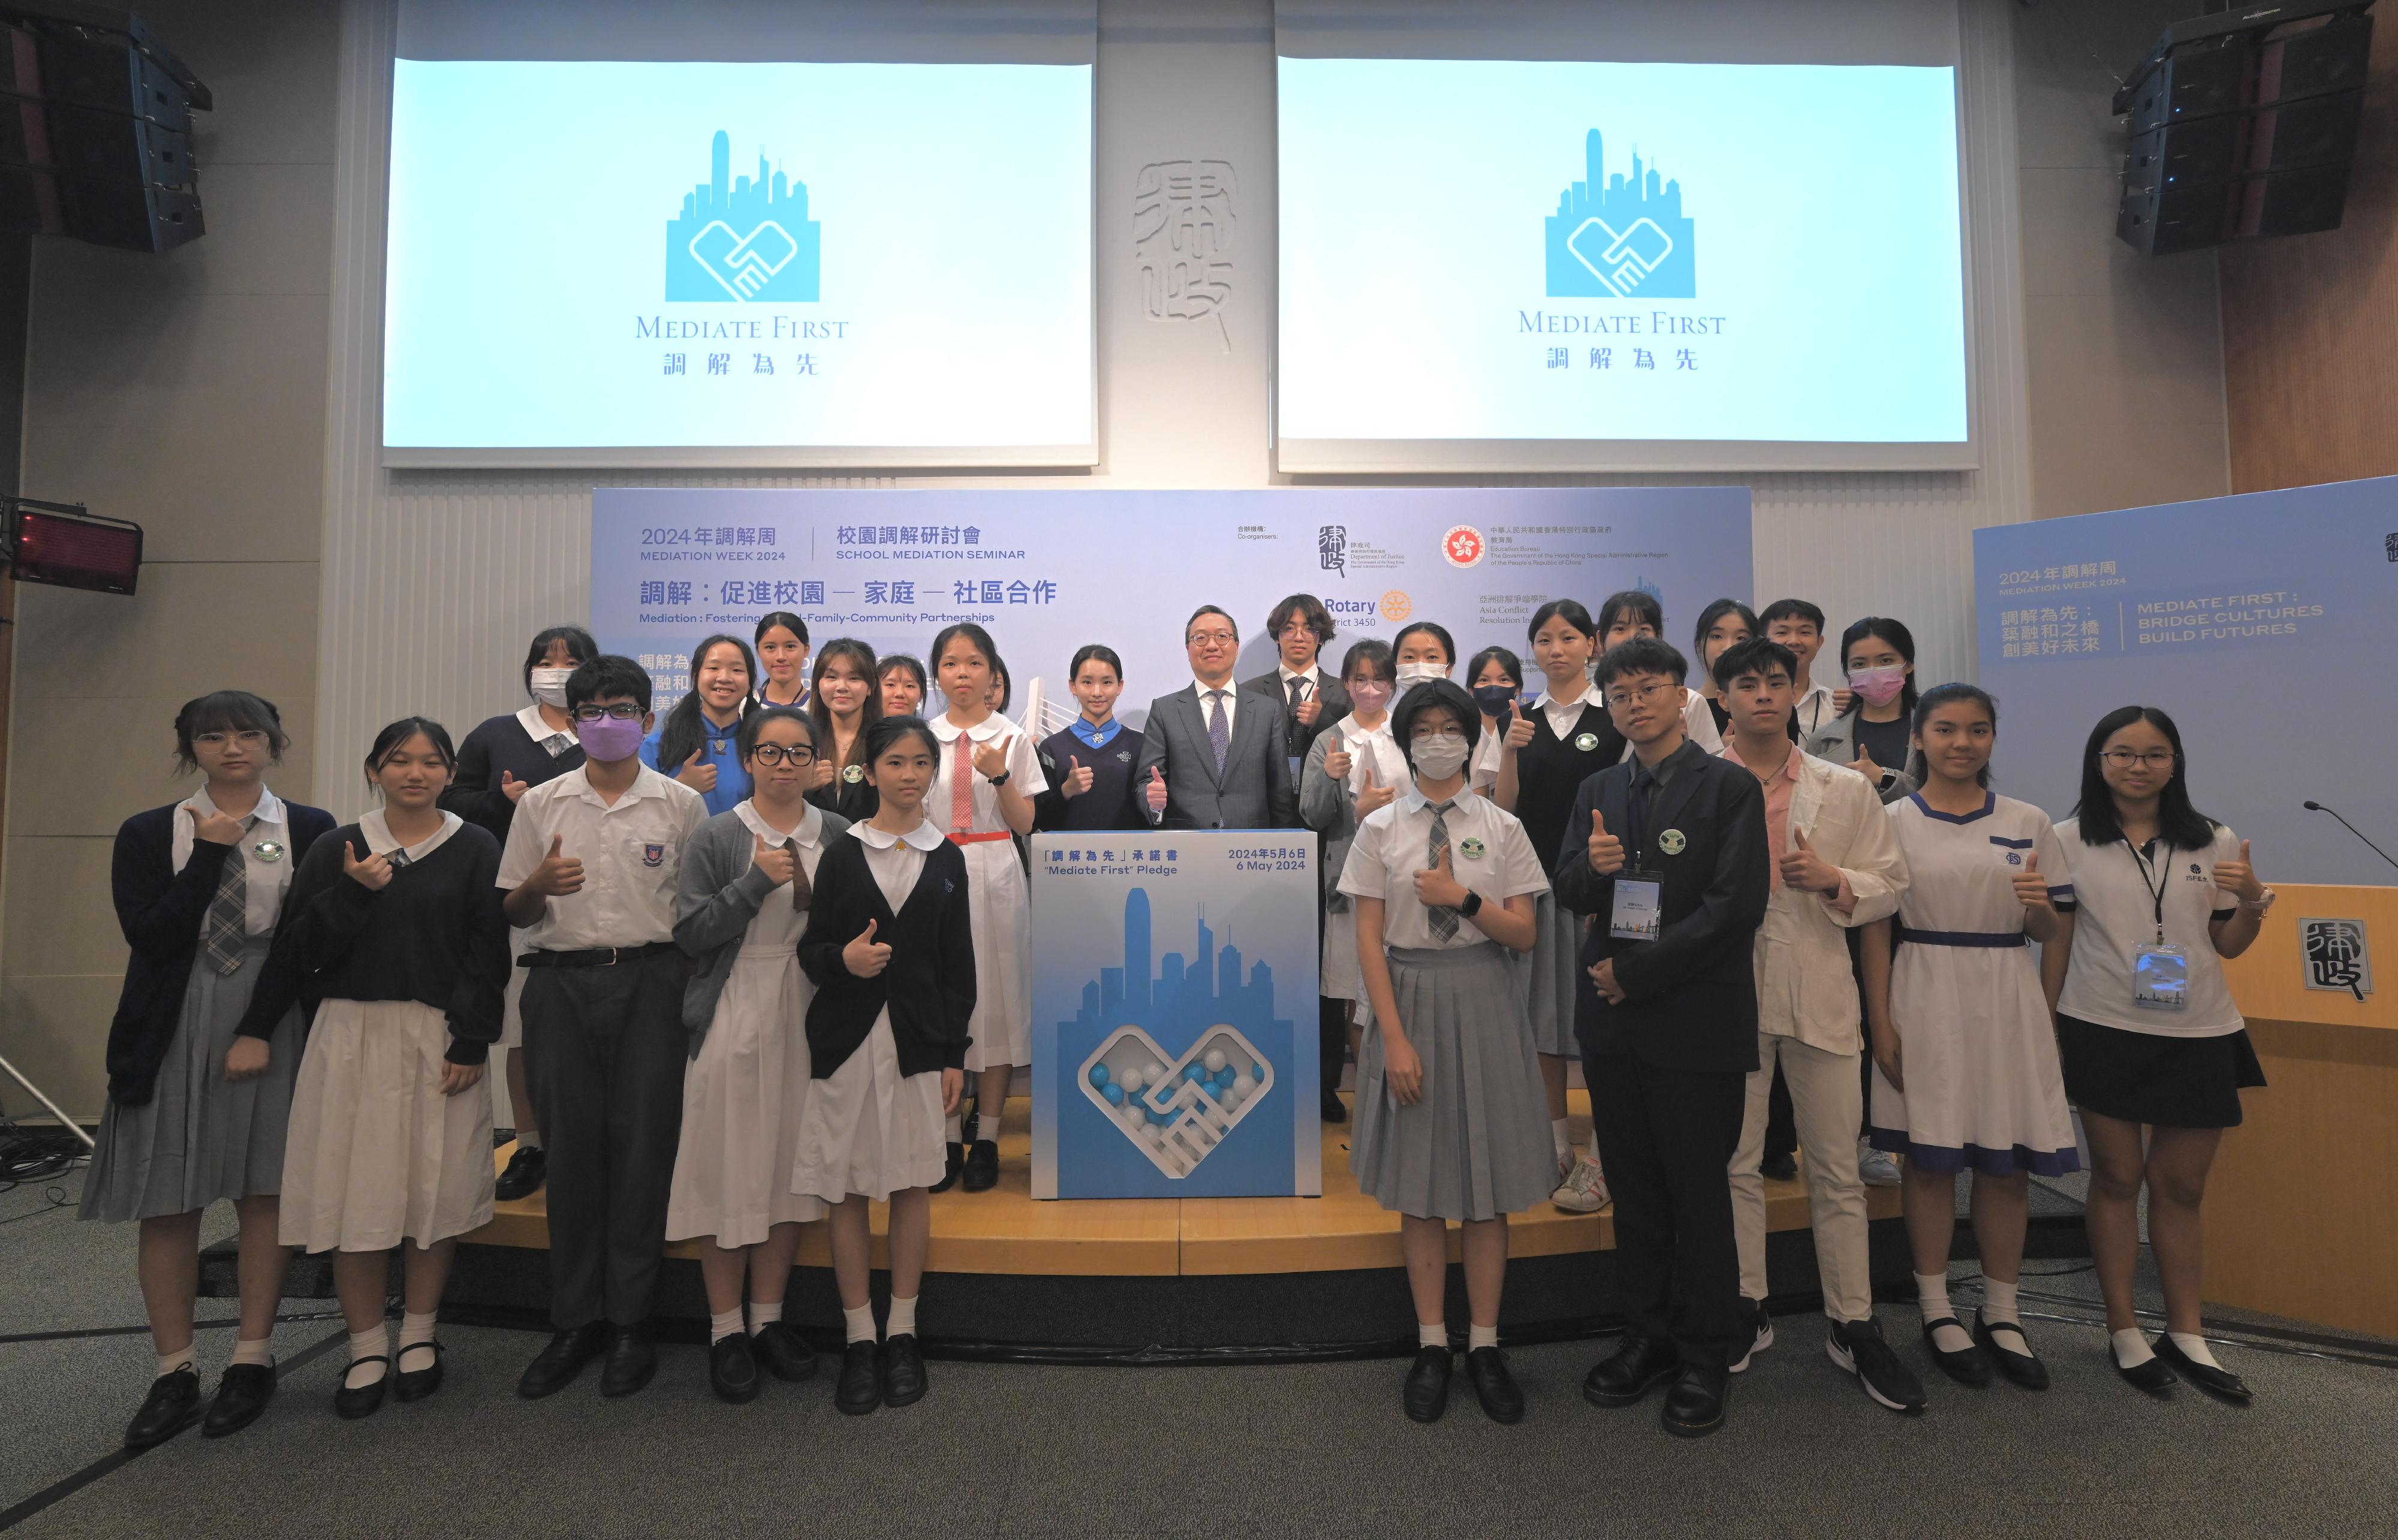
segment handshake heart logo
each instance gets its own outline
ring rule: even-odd
[[[1204,1031],[1184,1056],[1174,1060],[1141,1027],[1126,1026],[1109,1036],[1081,1067],[1080,1082],[1084,1095],[1169,1179],[1187,1178],[1273,1088],[1273,1070],[1237,1029],[1219,1023]]]
[[[737,236],[722,220],[710,221],[687,245],[692,257],[734,300],[745,302],[756,297],[799,252],[799,245],[782,226],[772,219],[761,222],[745,236]]]

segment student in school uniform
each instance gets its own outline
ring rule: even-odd
[[[2221,960],[2241,955],[2255,940],[2277,896],[2255,873],[2248,842],[2194,808],[2178,726],[2158,708],[2127,705],[2101,718],[2085,745],[2079,807],[2056,833],[2072,855],[2076,908],[2062,917],[2064,936],[2043,947],[2043,969],[2058,1000],[2057,1031],[2065,1089],[2079,1114],[2094,1161],[2085,1218],[2110,1331],[2110,1355],[2121,1375],[2138,1387],[2158,1392],[2183,1377],[2225,1401],[2247,1402],[2250,1387],[2214,1358],[2202,1331],[2203,1203],[2207,1174],[2224,1129],[2242,1123],[2241,1090],[2264,1085],[2263,1070],[2223,979]],[[2166,1330],[2152,1341],[2140,1329],[2133,1307],[2145,1186],[2147,1232],[2164,1295]]]
[[[1395,691],[1392,651],[1386,642],[1369,637],[1352,643],[1341,660],[1341,682],[1350,711],[1314,740],[1301,771],[1300,817],[1324,839],[1322,941],[1319,993],[1319,1043],[1325,1096],[1321,1115],[1328,1122],[1344,1122],[1348,1111],[1339,1101],[1338,1087],[1346,1054],[1361,1045],[1358,1033],[1365,994],[1353,902],[1338,886],[1346,855],[1360,821],[1387,805],[1407,784],[1407,761],[1393,734],[1390,706]]]
[[[1906,1413],[1926,1404],[1922,1386],[1886,1343],[1873,1316],[1865,1185],[1858,1171],[1853,1135],[1862,1113],[1862,1009],[1845,939],[1848,931],[1893,913],[1907,881],[1906,867],[1878,798],[1860,775],[1806,755],[1786,737],[1797,661],[1781,644],[1755,638],[1722,651],[1715,663],[1718,699],[1729,709],[1732,736],[1722,756],[1758,777],[1765,799],[1772,898],[1753,949],[1759,1007],[1758,1070],[1748,1076],[1741,1141],[1730,1165],[1743,1298],[1754,1318],[1753,1336],[1733,1349],[1732,1372],[1741,1372],[1775,1337],[1766,1306],[1766,1200],[1759,1163],[1777,1065],[1786,1081],[1798,1138],[1808,1150],[1807,1179],[1819,1277],[1828,1327],[1826,1352],[1878,1404]]]
[[[1006,1097],[1016,1068],[1031,1064],[1029,882],[1013,840],[1032,828],[1035,797],[1047,789],[1029,736],[998,713],[991,705],[994,678],[1004,667],[988,632],[971,622],[946,627],[934,641],[935,671],[950,709],[928,723],[941,754],[927,809],[965,859],[978,984],[964,1069],[976,1079],[975,1125],[968,1139],[962,1122],[951,1145],[963,1144],[962,1180],[966,1192],[987,1191],[998,1183],[997,1142]]]
[[[440,806],[486,831],[504,846],[518,800],[532,787],[581,768],[585,760],[565,705],[565,683],[574,669],[600,654],[596,641],[580,627],[552,627],[535,634],[524,658],[523,681],[532,703],[519,710],[486,719],[459,742],[456,770],[441,797]],[[525,972],[510,968],[499,1046],[516,1142],[494,1185],[495,1197],[505,1202],[526,1198],[546,1181],[546,1154],[524,1074],[520,1002]],[[512,952],[521,938],[511,938]]]
[[[803,1021],[814,993],[796,954],[825,849],[850,823],[807,801],[817,744],[808,714],[788,706],[767,706],[746,718],[739,732],[742,757],[753,796],[699,827],[683,862],[677,902],[676,940],[697,965],[683,994],[682,1019],[692,1036],[680,1139],[667,1215],[667,1240],[698,1239],[710,1323],[710,1383],[720,1398],[738,1405],[757,1397],[761,1367],[785,1382],[802,1382],[817,1370],[814,1354],[781,1319],[802,1224],[823,1217],[822,1200],[792,1191],[800,1128],[811,1079]]]
[[[238,1215],[241,1291],[238,1338],[202,1428],[211,1438],[239,1431],[261,1415],[276,1385],[270,1340],[287,1260],[277,1235],[286,1135],[303,1030],[293,989],[264,964],[295,864],[335,825],[330,813],[277,799],[263,779],[290,744],[275,706],[248,691],[218,691],[185,703],[174,722],[178,765],[206,777],[193,796],[127,818],[115,836],[111,882],[117,920],[132,952],[106,1045],[108,1097],[78,1209],[79,1219],[139,1223],[139,1273],[158,1366],[154,1385],[123,1435],[127,1449],[145,1449],[171,1438],[202,1413],[193,1327],[202,1214],[212,1202],[231,1200]]]
[[[1419,1354],[1403,1385],[1403,1409],[1413,1421],[1433,1422],[1443,1413],[1453,1364],[1445,1315],[1448,1223],[1460,1223],[1469,1313],[1468,1373],[1487,1416],[1504,1425],[1521,1420],[1525,1401],[1499,1347],[1497,1331],[1507,1254],[1507,1216],[1537,1204],[1552,1185],[1553,1172],[1538,1127],[1544,1101],[1530,1028],[1514,986],[1509,953],[1529,950],[1534,933],[1532,897],[1549,885],[1520,823],[1465,784],[1481,713],[1463,689],[1444,679],[1409,691],[1394,726],[1412,777],[1405,793],[1362,820],[1344,863],[1340,888],[1355,904],[1355,946],[1373,1015],[1361,1054],[1352,1167],[1361,1190],[1401,1217],[1401,1241],[1419,1327]]]
[[[1663,639],[1664,620],[1662,606],[1655,594],[1635,589],[1615,592],[1604,601],[1597,616],[1598,636],[1593,658],[1624,642],[1640,638]],[[1681,713],[1686,736],[1708,755],[1719,754],[1722,744],[1714,710],[1702,691],[1690,688],[1686,680]]]
[[[1421,619],[1402,628],[1392,640],[1396,676],[1395,706],[1418,683],[1448,678],[1457,661],[1456,646],[1450,631],[1435,622]]]
[[[1277,647],[1276,669],[1242,682],[1242,690],[1269,696],[1283,711],[1294,781],[1314,739],[1350,709],[1339,681],[1332,679],[1320,665],[1319,653],[1336,635],[1334,622],[1320,599],[1309,593],[1290,594],[1275,605],[1267,617],[1267,636]]]
[[[847,1344],[835,1391],[835,1407],[851,1415],[919,1401],[928,1385],[914,1319],[929,1241],[929,1186],[945,1173],[944,1120],[956,1114],[962,1099],[977,979],[965,848],[950,842],[925,815],[943,748],[921,719],[885,716],[869,730],[869,765],[879,797],[875,817],[828,842],[798,957],[816,991],[805,1016],[812,1082],[802,1117],[791,1188],[829,1204],[829,1233]],[[883,1342],[879,1352],[869,1290],[871,1259],[868,1205],[889,1203],[888,1255],[891,1292]]]
[[[1758,1006],[1751,949],[1770,899],[1764,799],[1755,777],[1689,741],[1680,709],[1685,661],[1668,643],[1642,637],[1603,654],[1596,674],[1616,727],[1634,747],[1634,758],[1588,778],[1578,794],[1558,857],[1554,886],[1562,906],[1594,918],[1583,952],[1586,979],[1577,1014],[1596,1130],[1612,1191],[1618,1277],[1631,1327],[1623,1345],[1586,1377],[1584,1398],[1602,1407],[1630,1406],[1669,1380],[1661,1420],[1668,1433],[1695,1438],[1720,1428],[1726,1414],[1731,1351],[1742,1335],[1738,1256],[1726,1169],[1739,1141],[1748,1075],[1758,1068]]]
[[[926,670],[922,661],[909,655],[889,655],[879,658],[878,680],[882,714],[888,716],[921,716],[927,695],[928,682]]]
[[[852,823],[872,817],[875,795],[865,773],[865,730],[883,713],[875,655],[862,641],[841,637],[827,643],[815,662],[808,708],[817,756],[813,760],[809,801]]]
[[[648,1384],[656,1363],[650,1317],[679,1136],[688,1034],[680,1015],[690,963],[672,939],[680,866],[707,813],[699,792],[641,763],[639,750],[652,724],[650,673],[633,659],[605,654],[578,668],[568,682],[569,708],[587,760],[581,772],[536,788],[520,798],[496,880],[510,924],[528,933],[517,966],[532,970],[523,995],[529,1083],[551,1152],[547,1212],[554,1337],[519,1377],[519,1395],[534,1399],[559,1391],[604,1351],[601,1394],[629,1396]]]
[[[767,614],[759,620],[753,633],[754,651],[760,670],[754,694],[760,706],[782,705],[806,709],[812,694],[809,671],[809,635],[804,620],[793,613],[777,611]]]
[[[758,671],[748,645],[734,636],[715,635],[703,640],[693,655],[692,690],[677,703],[640,746],[641,763],[700,793],[709,816],[728,811],[748,796],[749,789],[738,756],[738,724],[759,704],[751,693]]]
[[[428,718],[405,717],[380,731],[363,764],[380,805],[316,844],[296,872],[269,966],[290,971],[316,1009],[300,1068],[287,1142],[279,1234],[284,1244],[313,1253],[331,1251],[334,1286],[349,1333],[349,1364],[332,1397],[336,1413],[350,1420],[374,1413],[386,1398],[418,1401],[439,1388],[444,1374],[436,1318],[459,1237],[492,1217],[492,1108],[484,1064],[500,1030],[508,937],[497,880],[501,845],[487,831],[438,807],[455,759],[449,733]],[[395,1352],[384,1318],[391,1250],[402,1250],[403,1314]]]
[[[1758,635],[1758,618],[1746,604],[1726,596],[1709,603],[1701,613],[1694,629],[1694,653],[1701,674],[1700,691],[1707,698],[1710,713],[1719,736],[1729,732],[1729,716],[1712,675],[1713,664],[1725,650]]]
[[[1850,691],[1836,683],[1814,681],[1811,669],[1825,639],[1825,618],[1821,607],[1804,599],[1784,598],[1770,603],[1758,615],[1762,635],[1789,648],[1800,664],[1792,731],[1802,746],[1850,708]]]
[[[2046,1389],[2049,1371],[2033,1352],[2018,1315],[2017,1290],[2028,1223],[2028,1175],[2064,1176],[2080,1167],[2059,1063],[2051,994],[2024,945],[2027,938],[2046,946],[2061,938],[2060,917],[2076,900],[2067,852],[2043,811],[1987,790],[1998,723],[1995,701],[1975,686],[1951,682],[1922,693],[1915,709],[1911,770],[1922,789],[1887,809],[1911,876],[1896,916],[1866,927],[1863,948],[1865,1004],[1877,1067],[1870,1118],[1874,1146],[1906,1157],[1902,1193],[1925,1338],[1937,1366],[1962,1384],[1987,1385],[1994,1368],[2025,1389]],[[1969,1169],[1984,1300],[1969,1334],[1948,1305],[1947,1271],[1955,1224],[1957,1174]]]
[[[1914,678],[1915,642],[1909,628],[1890,617],[1868,616],[1852,623],[1842,635],[1840,653],[1848,684],[1848,702],[1840,714],[1806,740],[1805,751],[1812,756],[1851,766],[1873,783],[1885,804],[1898,802],[1918,789],[1905,768],[1909,758],[1912,713],[1919,696]]]
[[[1498,805],[1522,822],[1545,871],[1554,878],[1576,796],[1588,777],[1623,759],[1627,747],[1589,679],[1597,627],[1580,601],[1550,601],[1536,611],[1527,629],[1530,655],[1545,686],[1529,709],[1514,715],[1503,731],[1491,796]],[[1569,1062],[1583,1056],[1574,1025],[1581,981],[1582,922],[1551,893],[1543,893],[1535,904],[1536,941],[1520,966],[1525,1002],[1541,1060],[1557,1180],[1553,1184],[1552,1202],[1568,1212],[1595,1213],[1611,1201],[1595,1136],[1588,1153],[1578,1154],[1571,1141],[1568,1100]]]
[[[1133,768],[1140,754],[1144,737],[1114,717],[1114,707],[1123,688],[1122,663],[1113,649],[1096,643],[1078,648],[1070,664],[1070,690],[1081,707],[1080,716],[1039,745],[1043,777],[1049,785],[1035,800],[1036,831],[1134,831],[1148,828],[1136,799]]]
[[[1470,786],[1479,795],[1489,796],[1495,788],[1502,739],[1521,708],[1524,679],[1522,660],[1508,648],[1494,645],[1484,649],[1470,660],[1467,670],[1468,688],[1484,718],[1469,774]]]

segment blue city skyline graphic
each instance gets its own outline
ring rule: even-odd
[[[1680,299],[1696,298],[1694,223],[1683,213],[1679,181],[1662,181],[1654,163],[1645,165],[1636,148],[1629,179],[1620,172],[1607,178],[1601,131],[1592,128],[1585,141],[1585,179],[1571,183],[1559,196],[1556,211],[1545,218],[1546,295],[1553,298]]]
[[[666,225],[666,301],[815,303],[820,288],[820,223],[809,218],[806,183],[788,179],[779,167],[771,169],[761,148],[755,176],[730,177],[730,142],[728,132],[719,129],[712,138],[709,181],[696,184],[684,196],[679,215]]]

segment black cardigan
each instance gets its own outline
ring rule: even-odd
[[[105,1047],[110,1098],[119,1105],[143,1106],[154,1095],[155,1076],[174,1036],[199,943],[201,926],[219,883],[228,845],[195,840],[191,857],[179,873],[172,867],[174,819],[180,802],[134,815],[120,826],[113,851],[112,891],[119,925],[132,952]],[[287,858],[297,863],[335,823],[330,812],[287,801],[284,804],[291,847]],[[250,1006],[273,1030],[298,995],[269,968],[262,972]]]
[[[868,1037],[880,1013],[888,1006],[902,1074],[963,1067],[976,996],[976,972],[969,916],[966,867],[959,847],[947,841],[928,853],[915,886],[895,916],[866,858],[866,845],[852,833],[830,839],[816,872],[807,928],[798,945],[799,962],[816,988],[805,1020],[814,1079],[828,1079]],[[875,940],[894,948],[884,972],[869,979],[850,975],[842,950],[864,932],[869,920],[876,924]]]
[[[268,960],[269,972],[286,975],[311,1009],[323,999],[417,1002],[445,1014],[452,1040],[445,1058],[453,1063],[480,1065],[501,1033],[503,999],[509,972],[507,927],[496,878],[502,850],[490,832],[466,822],[427,857],[400,868],[382,890],[371,890],[345,875],[341,856],[347,845],[362,856],[369,846],[357,824],[344,826],[317,846],[296,871]],[[241,1024],[247,1033],[258,1023],[254,1014]]]
[[[532,788],[583,766],[586,757],[578,742],[555,758],[531,737],[514,712],[490,718],[474,727],[459,746],[455,774],[439,799],[439,806],[487,831],[504,845],[516,806],[500,788],[504,771]]]

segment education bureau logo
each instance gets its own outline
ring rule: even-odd
[[[1551,297],[1686,299],[1696,298],[1694,223],[1682,212],[1679,181],[1661,182],[1659,170],[1634,152],[1629,180],[1620,173],[1607,181],[1601,132],[1594,128],[1586,134],[1586,180],[1571,183],[1559,196],[1556,211],[1546,218],[1546,294]]]
[[[1482,533],[1473,526],[1461,524],[1448,529],[1442,538],[1441,550],[1445,559],[1451,566],[1462,569],[1472,568],[1480,562],[1487,552],[1487,542]]]
[[[712,141],[709,180],[685,194],[679,215],[667,224],[665,299],[669,302],[816,302],[819,297],[820,223],[809,218],[807,187],[769,166],[761,149],[755,175],[729,179],[730,136],[719,129]]]

